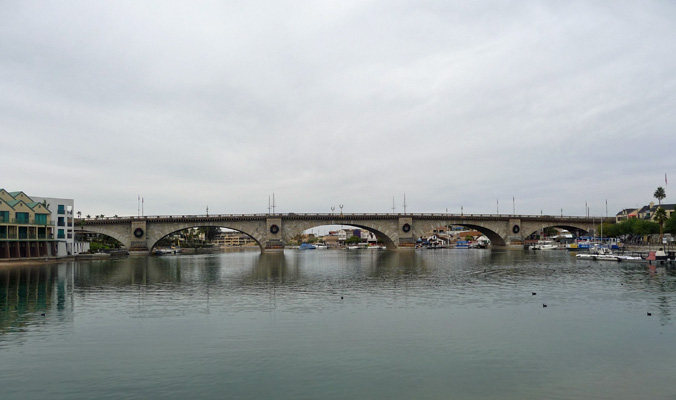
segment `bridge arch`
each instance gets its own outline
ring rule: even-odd
[[[355,223],[352,221],[348,224],[344,224],[344,226],[354,227],[367,230],[375,235],[378,240],[383,242],[388,249],[395,249],[398,247],[394,239],[389,235],[392,235],[391,230],[384,230],[382,226],[372,223]],[[300,221],[286,222],[283,237],[284,244],[290,241],[296,236],[310,229],[320,226],[327,225],[326,222],[313,220],[304,221],[302,220],[298,220]]]
[[[415,223],[413,227],[416,238],[423,236],[432,231],[442,226],[448,226],[450,225],[461,226],[478,231],[490,239],[492,246],[505,246],[507,241],[498,233],[494,226],[487,224],[486,225],[475,222],[451,223],[445,220],[436,220],[426,221],[422,220]]]
[[[151,227],[149,225],[147,240],[147,246],[150,251],[154,248],[159,241],[167,236],[180,231],[191,228],[211,227],[231,229],[245,234],[253,239],[262,251],[265,249],[265,236],[260,234],[259,230],[253,229],[252,231],[250,224],[243,224],[231,221],[202,221],[196,220],[170,224],[163,224]]]
[[[544,229],[549,228],[557,228],[564,229],[568,231],[575,236],[583,236],[589,234],[591,231],[592,226],[586,226],[563,223],[549,223],[539,224],[541,225],[536,227],[532,224],[524,224],[524,237],[530,236]]]
[[[130,243],[128,239],[128,227],[116,227],[112,228],[107,226],[101,225],[87,225],[89,226],[77,228],[76,233],[89,233],[98,234],[113,238],[119,242],[128,249],[130,247]]]

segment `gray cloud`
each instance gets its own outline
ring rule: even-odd
[[[499,201],[501,212],[511,212],[513,196],[517,213],[583,214],[586,201],[594,213],[604,214],[606,198],[611,212],[649,202],[655,189],[674,168],[672,153],[676,145],[673,110],[676,103],[675,6],[669,2],[465,2],[222,2],[185,3],[177,2],[70,2],[49,3],[25,2],[5,5],[0,21],[0,120],[3,132],[0,152],[5,168],[0,186],[33,194],[72,197],[84,214],[135,214],[138,193],[144,197],[148,214],[203,213],[207,205],[212,212],[233,213],[266,212],[268,196],[275,191],[279,212],[326,212],[341,203],[348,212],[391,212],[392,195],[400,207],[404,192],[411,212],[494,212]]]

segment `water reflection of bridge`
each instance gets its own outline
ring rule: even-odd
[[[253,238],[263,252],[280,251],[295,236],[311,228],[324,225],[337,225],[352,226],[369,230],[390,249],[403,248],[412,248],[418,238],[442,226],[456,225],[474,229],[487,236],[495,247],[521,245],[526,237],[547,227],[556,227],[583,234],[590,233],[599,222],[614,222],[611,218],[560,216],[543,215],[537,216],[530,215],[448,214],[249,214],[231,214],[226,215],[127,217],[80,219],[76,221],[77,231],[99,233],[115,238],[133,252],[148,253],[159,240],[174,232],[193,227],[221,227],[240,231]]]

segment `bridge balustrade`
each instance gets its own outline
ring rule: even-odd
[[[338,214],[316,213],[289,213],[285,214],[233,214],[199,215],[167,215],[145,216],[141,217],[137,216],[112,217],[79,218],[75,220],[88,222],[103,221],[140,220],[181,219],[205,219],[256,218],[256,219],[273,217],[286,219],[311,218],[324,218],[375,217],[390,218],[397,217],[404,218],[417,217],[441,219],[497,218],[530,219],[536,219],[553,220],[557,219],[576,220],[615,220],[611,217],[540,215],[506,214],[464,214],[410,213],[348,213]]]

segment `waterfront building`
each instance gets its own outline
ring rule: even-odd
[[[215,244],[221,247],[229,247],[252,246],[257,243],[251,237],[243,233],[236,231],[228,231],[226,232],[221,232],[217,234],[213,242]]]
[[[16,259],[38,257],[62,257],[74,254],[73,200],[30,196],[21,191],[15,192],[9,192],[4,189],[0,189],[0,259]]]
[[[627,220],[631,218],[637,218],[638,216],[638,212],[639,210],[635,208],[629,208],[621,210],[619,213],[616,214],[616,223],[618,223]]]
[[[615,215],[615,222],[620,222],[625,221],[630,218],[635,218],[648,220],[655,221],[655,211],[660,207],[664,209],[667,214],[667,218],[671,218],[671,214],[673,214],[676,209],[676,204],[668,204],[656,205],[654,201],[651,201],[648,205],[637,209],[635,208],[628,208],[621,211]]]
[[[654,216],[656,211],[659,207],[663,208],[666,212],[667,218],[670,218],[672,214],[676,208],[676,204],[665,204],[657,205],[651,201],[648,205],[644,206],[636,212],[637,218],[647,220],[654,220]]]

